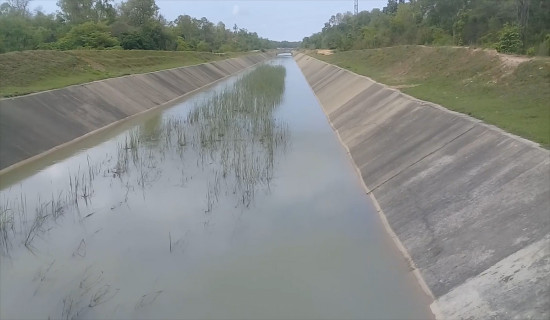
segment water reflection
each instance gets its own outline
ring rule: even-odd
[[[184,103],[147,118],[121,135],[98,137],[95,144],[0,191],[3,254],[0,263],[0,318],[127,319],[228,319],[266,319],[359,318],[428,319],[426,305],[413,283],[402,256],[396,254],[363,190],[344,150],[338,141],[295,62],[290,58],[279,58],[269,64],[223,82],[192,97]]]
[[[122,190],[123,195],[115,206],[128,204],[129,194],[139,190],[144,199],[148,189],[162,182],[161,177],[179,175],[177,186],[183,187],[197,175],[207,186],[204,196],[204,212],[210,214],[222,196],[233,198],[235,206],[249,207],[259,189],[269,190],[269,185],[273,175],[276,156],[286,150],[289,132],[287,123],[274,117],[274,111],[280,103],[284,93],[285,68],[281,66],[262,65],[216,93],[196,102],[192,110],[186,116],[176,114],[166,117],[159,114],[119,138],[114,151],[110,150],[102,160],[93,162],[89,157],[75,168],[68,168],[68,186],[45,197],[41,194],[30,195],[22,190],[14,195],[13,190],[2,191],[0,198],[0,245],[4,256],[8,255],[11,248],[19,241],[31,252],[35,253],[34,240],[42,234],[55,228],[58,219],[70,211],[75,211],[81,221],[90,217],[96,213],[80,209],[92,207],[97,188]],[[33,196],[37,197],[35,201],[28,201]],[[105,182],[114,179],[118,182]]]

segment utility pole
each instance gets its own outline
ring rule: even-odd
[[[358,13],[358,0],[354,0],[354,14],[357,15]]]

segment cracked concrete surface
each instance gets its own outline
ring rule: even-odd
[[[438,318],[459,319],[495,318],[502,319],[547,319],[550,315],[550,255],[548,250],[550,233],[550,152],[529,141],[512,135],[478,120],[411,97],[359,75],[301,54],[295,58],[341,140],[345,144],[367,187],[383,211],[384,217],[412,260],[435,300],[432,307]]]

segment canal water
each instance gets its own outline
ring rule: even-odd
[[[404,259],[389,238],[347,155],[330,126],[305,78],[291,57],[278,58],[219,83],[168,109],[152,112],[109,133],[92,137],[85,147],[76,145],[63,151],[56,161],[24,168],[21,173],[2,176],[0,196],[0,241],[2,253],[0,265],[0,315],[2,319],[31,318],[96,319],[100,318],[185,319],[432,319],[428,299],[417,284]]]

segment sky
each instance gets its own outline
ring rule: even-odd
[[[279,41],[300,41],[305,37],[320,31],[324,25],[329,20],[330,16],[338,13],[353,12],[354,6],[354,0],[251,0],[243,1],[221,0],[214,1],[208,0],[156,0],[156,4],[160,9],[160,13],[169,21],[174,20],[177,16],[186,14],[197,19],[204,17],[215,24],[220,21],[231,29],[235,23],[240,28],[244,28],[251,32],[256,32],[261,37]],[[33,9],[40,7],[47,13],[57,12],[56,0],[32,0],[29,6]],[[387,0],[359,0],[359,11],[370,10],[374,8],[382,8],[387,4]]]

